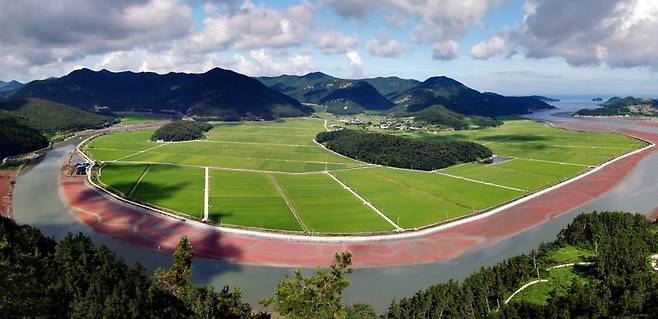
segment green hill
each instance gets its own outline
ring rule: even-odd
[[[387,98],[392,100],[406,91],[420,84],[420,81],[415,80],[411,79],[404,79],[397,77],[378,77],[374,78],[370,78],[361,80],[368,83],[374,87],[383,95]]]
[[[473,115],[494,116],[529,113],[534,110],[555,108],[540,100],[530,97],[508,97],[488,92],[482,93],[448,77],[441,76],[430,78],[404,93],[396,98],[396,111],[414,113],[435,105],[440,105],[454,112],[466,115]]]
[[[267,87],[255,79],[229,70],[215,68],[203,74],[171,73],[162,75],[149,72],[136,73],[132,72],[111,72],[106,70],[96,71],[84,69],[74,71],[64,77],[30,82],[10,96],[17,98],[41,98],[88,110],[98,106],[107,107],[112,111],[154,111],[217,117],[221,119],[260,118],[269,119],[283,117],[303,116],[312,112],[311,108],[302,105],[297,101]]]
[[[367,80],[340,79],[320,72],[314,72],[301,76],[285,75],[274,77],[262,77],[258,79],[273,89],[293,97],[302,102],[325,105],[329,113],[344,114],[355,114],[370,110],[380,111],[389,109],[394,105],[376,87]],[[385,89],[390,93],[395,84],[385,85],[383,78],[374,81],[374,83]]]
[[[177,141],[183,141],[199,139],[205,137],[205,133],[214,127],[210,124],[204,122],[188,121],[179,121],[177,122],[167,124],[157,129],[151,137],[151,141],[158,141],[160,140],[168,142]]]
[[[108,116],[100,115],[84,111],[62,104],[40,99],[10,99],[6,100],[0,100],[0,113],[13,117],[19,122],[40,132],[49,138],[59,134],[87,129],[92,129],[107,126],[115,122],[115,118]]]
[[[46,147],[48,144],[48,140],[38,131],[25,125],[15,117],[3,112],[0,112],[0,159],[10,156],[25,153]]]

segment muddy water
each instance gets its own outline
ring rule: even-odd
[[[646,158],[614,189],[587,205],[527,231],[482,250],[469,252],[451,261],[424,265],[361,269],[356,270],[351,277],[352,284],[344,296],[349,303],[364,302],[374,305],[380,312],[384,311],[393,299],[411,295],[416,291],[427,287],[434,283],[454,279],[461,280],[481,267],[494,264],[507,258],[534,249],[539,243],[553,240],[559,231],[580,213],[595,210],[621,210],[648,213],[658,206],[658,179],[652,178],[658,170],[658,152]],[[167,266],[170,261],[169,256],[160,252],[116,241],[109,236],[97,232],[76,220],[58,194],[57,185],[59,170],[66,157],[84,137],[79,137],[59,144],[40,162],[32,167],[18,178],[14,192],[13,202],[16,221],[21,224],[29,224],[40,228],[44,234],[61,240],[68,232],[81,232],[91,237],[96,243],[106,245],[129,262],[139,262],[150,271],[159,266]],[[270,293],[284,274],[292,274],[294,269],[230,264],[221,261],[198,259],[194,262],[194,282],[219,288],[225,285],[240,287],[246,300],[255,305],[260,298]],[[606,125],[617,127],[628,127],[633,124],[622,120],[605,120]],[[551,111],[532,115],[540,119],[552,118],[561,112]],[[643,127],[640,130],[658,132],[657,128]],[[567,117],[562,120],[574,120]],[[578,119],[584,121],[594,120]]]

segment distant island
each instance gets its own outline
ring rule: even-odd
[[[658,116],[658,100],[649,98],[623,97],[625,98],[617,97],[613,97],[601,104],[599,108],[593,109],[582,109],[576,112],[574,116]]]
[[[603,101],[603,98],[601,97],[596,97],[591,100],[594,102]]]

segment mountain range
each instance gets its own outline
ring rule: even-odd
[[[20,82],[13,80],[8,82],[0,81],[0,96],[5,95],[7,95],[24,86],[24,84]]]
[[[430,107],[439,106],[457,113],[469,115],[494,116],[526,113],[541,109],[554,108],[537,96],[521,97],[508,97],[488,92],[482,93],[446,76],[432,77],[423,82],[392,77],[355,80],[337,78],[318,72],[313,72],[302,76],[286,75],[274,77],[262,77],[257,79],[273,89],[297,99],[302,102],[325,105],[328,112],[340,114],[352,114],[367,111],[390,111],[400,115],[412,115]]]
[[[309,115],[314,111],[310,106],[299,102],[324,106],[328,112],[339,114],[354,114],[369,111],[407,116],[413,116],[428,108],[432,108],[433,112],[445,110],[465,115],[494,116],[526,113],[539,109],[548,109],[553,107],[536,97],[509,97],[487,92],[482,93],[448,77],[432,77],[422,82],[394,77],[383,77],[357,80],[337,78],[320,72],[314,72],[302,76],[288,75],[253,78],[228,70],[215,68],[207,72],[198,74],[182,73],[159,74],[150,72],[113,72],[105,70],[97,71],[82,68],[62,77],[29,82],[11,94],[10,98],[40,98],[88,110],[101,109],[111,111],[144,111],[167,112],[228,120],[251,119],[271,119]]]
[[[211,116],[226,120],[245,118],[260,119],[268,119],[306,115],[312,112],[311,108],[303,105],[296,100],[267,87],[255,79],[229,70],[215,68],[203,74],[171,73],[162,75],[150,72],[113,72],[105,70],[97,71],[86,69],[76,70],[63,77],[30,82],[12,94],[11,98],[40,98],[77,107],[86,110],[102,107],[114,111],[126,111],[135,110],[180,113],[201,116]]]

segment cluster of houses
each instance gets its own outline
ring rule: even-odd
[[[400,120],[392,121],[394,120],[382,120],[377,124],[370,122],[365,123],[359,119],[355,118],[347,120],[340,120],[347,125],[351,125],[358,126],[366,128],[374,128],[407,131],[417,131],[423,129],[420,127],[414,126],[407,122]]]

